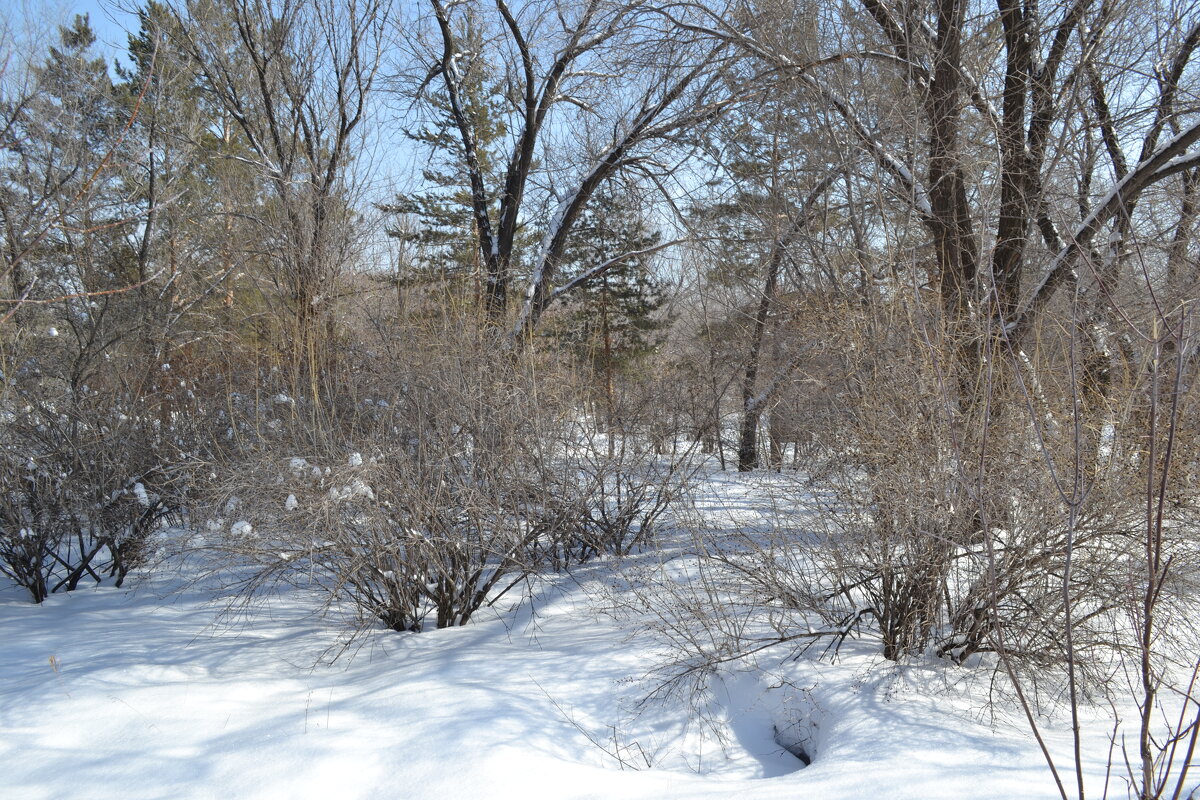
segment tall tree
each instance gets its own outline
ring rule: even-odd
[[[95,37],[86,16],[77,16],[71,24],[60,28],[58,42],[50,47],[47,59],[33,72],[37,93],[14,115],[6,147],[0,205],[6,263],[11,291],[7,303],[16,309],[16,323],[37,317],[44,325],[71,333],[71,346],[61,345],[53,349],[71,362],[58,375],[77,387],[99,366],[98,359],[140,323],[123,296],[140,280],[130,236],[142,219],[140,206],[125,191],[124,176],[135,157],[126,134],[131,114],[111,80],[104,59],[94,51]]]
[[[104,60],[92,50],[96,39],[86,16],[77,16],[71,25],[60,28],[58,43],[50,47],[48,59],[34,71],[36,95],[15,108],[6,133],[6,176],[0,213],[3,217],[7,261],[13,299],[28,298],[35,290],[40,296],[87,289],[78,283],[82,276],[55,275],[45,263],[36,266],[37,252],[46,253],[67,247],[71,233],[90,229],[103,203],[97,200],[111,176],[102,174],[105,154],[116,132],[115,98]]]
[[[351,257],[354,240],[352,206],[355,187],[352,167],[360,126],[366,117],[381,61],[391,10],[391,0],[296,2],[292,0],[238,0],[228,3],[181,0],[167,4],[175,20],[179,46],[189,55],[208,96],[237,126],[272,201],[264,205],[260,232],[272,245],[273,276],[293,322],[290,350],[300,389],[315,396],[320,393],[319,368],[332,354],[327,348],[335,330],[334,303],[339,275]]]
[[[429,164],[420,171],[425,186],[418,190],[399,193],[393,202],[380,206],[382,211],[402,218],[387,231],[413,248],[414,255],[409,264],[410,273],[401,279],[410,282],[455,284],[455,293],[475,291],[482,300],[482,268],[472,208],[471,184],[462,143],[451,108],[444,94],[434,93],[427,98],[421,125],[404,130],[404,136],[426,152]],[[483,33],[470,13],[461,16],[458,37],[465,49],[457,64],[462,73],[461,100],[475,142],[478,165],[490,189],[488,204],[490,214],[497,214],[507,131],[503,91],[495,66],[486,61]]]
[[[506,324],[513,267],[519,260],[517,231],[528,221],[530,187],[542,182],[547,209],[540,244],[526,260],[530,274],[510,340],[519,345],[528,341],[545,310],[581,284],[561,284],[559,268],[581,213],[598,189],[622,171],[639,172],[658,180],[664,171],[651,154],[679,144],[684,132],[712,117],[733,102],[718,74],[727,59],[725,46],[667,32],[652,13],[639,4],[597,0],[571,5],[554,0],[524,4],[515,10],[501,0],[492,13],[479,6],[430,0],[434,31],[420,82],[437,77],[462,144],[463,167],[468,176],[479,258],[484,265],[486,303],[493,327]],[[503,165],[504,180],[498,193],[482,165],[479,145],[466,102],[467,77],[462,68],[461,26],[456,21],[469,7],[476,20],[489,20],[487,42],[490,55],[503,74],[508,104],[508,148]],[[567,134],[571,146],[544,153],[550,130]],[[539,153],[543,163],[556,165],[535,181]],[[619,260],[597,266],[596,275],[618,264]],[[489,206],[493,196],[499,196],[498,210]]]

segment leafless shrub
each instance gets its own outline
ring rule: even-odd
[[[131,568],[143,564],[150,554],[152,536],[162,521],[179,516],[184,503],[192,459],[186,420],[165,414],[153,397],[136,398],[113,387],[95,389],[81,385],[77,390],[55,393],[12,390],[7,400],[8,423],[0,440],[0,558],[0,571],[27,590],[36,603],[55,592],[74,590],[86,577],[98,581],[111,576],[120,587]]]
[[[284,396],[252,405],[258,418],[239,446],[224,454],[208,513],[217,546],[251,569],[240,590],[247,596],[281,582],[320,588],[331,601],[348,601],[362,623],[377,620],[398,631],[466,624],[480,608],[495,602],[533,573],[603,552],[627,552],[647,540],[673,494],[677,469],[657,470],[645,461],[611,462],[581,429],[569,379],[552,383],[542,371],[553,368],[529,355],[500,350],[468,326],[451,330],[432,322],[436,330],[412,330],[374,342],[346,372],[329,426],[314,428],[304,402]]]
[[[685,586],[667,582],[660,572],[649,579],[661,596],[641,603],[665,617],[656,624],[678,647],[677,674],[692,674],[775,645],[835,647],[851,634],[875,638],[888,659],[941,658],[958,665],[985,663],[1011,671],[1014,678],[1051,684],[1069,661],[1082,692],[1108,692],[1116,665],[1136,662],[1139,646],[1129,622],[1138,615],[1129,603],[1144,545],[1136,530],[1145,524],[1144,470],[1148,443],[1137,427],[1148,412],[1131,402],[1120,406],[1125,422],[1096,413],[1090,453],[1071,417],[1070,386],[1042,382],[1037,403],[1042,412],[1033,422],[1008,395],[1004,411],[981,414],[946,403],[944,357],[918,320],[896,320],[903,307],[884,304],[809,335],[852,343],[837,401],[843,416],[824,430],[824,455],[810,474],[762,484],[758,520],[715,527],[712,520],[695,522],[694,580]],[[1181,603],[1185,597],[1186,532],[1196,509],[1178,484],[1165,505],[1164,546],[1171,550],[1173,586]],[[1056,469],[1066,464],[1087,470],[1087,491],[1065,516]],[[1062,359],[1064,346],[1047,344],[1039,359]],[[992,396],[998,408],[1004,387],[997,379]],[[1062,685],[1045,697],[1066,697]],[[1179,440],[1175,456],[1190,452]]]
[[[568,494],[576,498],[573,535],[563,541],[568,561],[582,562],[599,555],[627,556],[636,551],[653,546],[659,526],[665,523],[668,512],[686,496],[689,480],[697,468],[690,448],[673,456],[661,456],[647,448],[634,446],[623,436],[620,443],[611,454],[606,452],[593,441],[572,448],[567,460],[579,478]]]

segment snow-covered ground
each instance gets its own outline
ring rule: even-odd
[[[759,656],[756,671],[732,669],[716,679],[700,720],[682,697],[642,703],[660,654],[655,639],[638,631],[638,620],[603,614],[611,598],[597,592],[612,564],[598,563],[549,582],[515,613],[480,617],[469,627],[416,634],[372,632],[334,661],[340,630],[336,620],[314,616],[315,599],[300,592],[282,595],[237,617],[224,616],[187,564],[132,578],[125,589],[95,588],[30,605],[14,588],[0,593],[0,798],[165,798],[641,798],[953,798],[1032,798],[1058,795],[1035,741],[1016,717],[989,715],[979,682],[945,664],[897,668],[879,658],[871,642],[849,643],[835,660]],[[1098,790],[1104,779],[1108,732],[1099,721],[1085,737],[1089,771]],[[751,503],[755,479],[723,475],[712,487],[712,502]],[[1051,722],[1047,738],[1065,765],[1070,750],[1064,724]],[[802,741],[814,760],[807,768],[775,741]],[[1109,796],[1125,796],[1125,786],[1117,779]]]

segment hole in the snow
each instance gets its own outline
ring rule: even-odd
[[[777,724],[773,728],[773,738],[776,744],[799,761],[803,767],[811,765],[815,754],[813,743],[813,731],[811,726],[802,722],[796,722],[782,727]]]

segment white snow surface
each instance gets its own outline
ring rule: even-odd
[[[682,699],[640,702],[655,685],[647,676],[661,657],[657,644],[632,621],[606,616],[597,586],[611,582],[613,562],[601,561],[549,580],[514,612],[483,612],[467,627],[411,634],[379,630],[358,639],[337,659],[340,620],[315,614],[320,599],[296,589],[231,616],[195,578],[195,565],[181,564],[131,577],[125,588],[82,589],[33,606],[12,586],[0,592],[0,798],[146,799],[157,798],[429,798],[648,798],[846,799],[855,798],[1048,798],[1058,796],[1035,742],[1016,717],[999,722],[984,713],[985,699],[961,678],[966,671],[936,663],[901,667],[881,660],[872,641],[849,642],[836,659],[759,655],[756,671],[732,669],[714,680],[707,725],[696,723]],[[753,493],[750,478],[723,476],[713,480],[713,496],[735,508]],[[1103,781],[1107,733],[1097,722],[1085,740],[1089,774]],[[777,728],[781,739],[805,740],[815,760],[806,768],[773,740]],[[1059,722],[1047,730],[1050,747],[1067,763],[1067,727]]]

